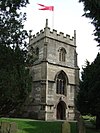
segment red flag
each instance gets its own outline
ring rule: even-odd
[[[43,8],[38,9],[41,10],[47,10],[54,11],[54,6],[46,6],[42,4],[37,4],[39,5]]]

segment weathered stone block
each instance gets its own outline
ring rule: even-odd
[[[17,133],[17,128],[18,130],[16,123],[15,122],[9,123],[11,122],[1,122],[0,125],[0,133]]]
[[[79,133],[86,133],[85,124],[83,119],[79,111],[76,111],[75,113],[76,119],[78,122],[78,127]]]
[[[14,122],[10,123],[10,133],[17,133],[17,129],[18,129],[16,124],[17,123]]]
[[[1,133],[11,133],[9,132],[10,130],[10,123],[8,122],[1,122]]]

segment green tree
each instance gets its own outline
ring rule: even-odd
[[[27,69],[25,69],[25,62],[24,51],[22,50],[17,46],[14,51],[11,47],[6,47],[5,45],[1,45],[0,48],[0,115],[9,115],[9,112],[13,110],[17,111],[21,108],[18,107],[21,106],[25,100],[27,96],[31,90],[31,78],[29,74],[29,70]]]
[[[28,0],[1,0],[0,3],[0,115],[9,115],[9,111],[10,112],[14,110],[18,110],[16,112],[18,111],[25,100],[27,96],[30,91],[31,85],[31,78],[29,74],[29,70],[27,68],[26,70],[27,52],[27,47],[25,39],[28,37],[27,31],[25,30],[24,29],[24,24],[23,24],[26,19],[26,14],[21,12],[21,8],[26,7],[27,3],[28,5]]]
[[[23,29],[24,27],[24,25],[23,24],[26,19],[26,13],[22,13],[21,10],[22,7],[26,7],[27,3],[28,5],[28,0],[0,0],[0,44],[9,45],[11,46],[12,44],[15,48],[16,45],[20,45],[24,44],[25,46],[25,40],[27,37],[27,31]]]
[[[95,28],[94,33],[96,42],[97,40],[99,44],[100,47],[100,0],[79,0],[79,2],[83,2],[84,6],[84,13],[85,11],[84,16],[87,16],[85,17],[89,18],[93,21],[90,22],[94,25]]]
[[[77,106],[81,113],[84,114],[88,114],[95,115],[96,117],[96,128],[100,128],[100,56],[99,52],[95,60],[90,64],[87,60],[86,67],[83,68],[81,81],[80,82],[80,89],[77,99],[78,99],[77,102]]]

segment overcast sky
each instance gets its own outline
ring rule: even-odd
[[[42,29],[44,29],[45,25],[46,17],[48,20],[48,25],[51,29],[52,31],[52,28],[57,30],[59,34],[59,32],[63,32],[65,35],[68,34],[71,36],[75,35],[74,34],[74,30],[76,30],[76,37],[77,37],[76,41],[78,57],[78,64],[81,70],[82,67],[85,63],[86,59],[91,62],[93,61],[97,54],[98,53],[97,42],[94,41],[94,36],[92,35],[94,28],[92,24],[89,22],[91,22],[90,19],[84,18],[86,17],[82,17],[83,12],[84,13],[83,9],[83,5],[82,3],[78,3],[78,0],[30,0],[30,3],[24,11],[27,13],[27,21],[25,24],[25,28],[28,30],[33,30],[32,34],[34,34],[38,32]],[[52,11],[50,11],[44,10],[46,11],[39,10],[37,9],[41,8],[37,3],[46,5],[47,6],[54,6],[54,15]]]

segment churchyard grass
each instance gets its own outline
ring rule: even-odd
[[[78,129],[77,124],[76,122],[70,122],[71,129],[71,133],[78,133]]]
[[[16,122],[16,123],[18,127],[18,133],[61,133],[61,129],[62,123],[61,121],[56,122],[58,121],[53,122],[39,121],[37,121],[29,119],[22,119],[8,118],[0,118],[0,121]]]
[[[62,133],[62,125],[63,121],[51,121],[53,122],[40,121],[28,119],[24,119],[12,118],[0,118],[0,123],[1,121],[10,122],[14,122],[16,123],[18,127],[18,132],[16,133]],[[76,123],[72,122],[71,124],[70,122],[71,128],[71,133],[77,133],[76,127]]]
[[[1,121],[12,122],[16,122],[16,123],[18,127],[18,132],[16,133],[61,133],[62,125],[63,121],[52,121],[54,122],[39,121],[30,119],[26,119],[10,118],[0,118],[0,123]],[[86,133],[100,133],[100,131],[96,131],[95,127],[93,123],[96,123],[92,121],[96,119],[94,118],[92,118],[88,116],[84,116],[83,118],[84,118],[86,125],[87,123],[86,128]],[[71,133],[77,133],[76,125],[73,121],[71,124],[70,122],[71,128]],[[89,123],[93,122],[92,123],[92,124]]]

